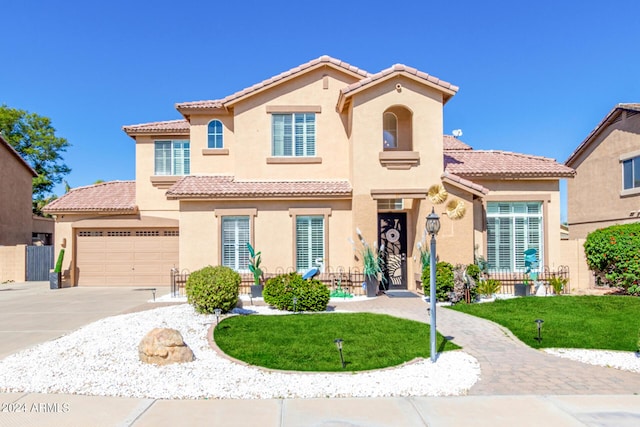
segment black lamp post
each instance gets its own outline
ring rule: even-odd
[[[343,340],[339,338],[337,339],[335,339],[334,342],[336,345],[339,351],[342,367],[344,369],[346,365],[343,357],[343,349],[342,351],[343,345]]]
[[[537,339],[538,342],[541,342],[541,324],[545,321],[541,319],[536,319],[535,322],[537,325],[537,331],[538,335],[536,339]]]
[[[219,322],[219,318],[221,314],[221,309],[219,308],[215,308],[214,311],[214,313],[216,317],[216,324],[217,326]]]
[[[436,236],[440,229],[440,220],[433,207],[432,208],[432,212],[426,217],[426,231],[431,236],[430,247],[430,329],[430,345],[431,361],[435,363],[436,359],[436,279]]]

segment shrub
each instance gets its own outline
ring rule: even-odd
[[[494,279],[487,279],[485,280],[481,280],[478,285],[477,289],[479,294],[488,297],[500,291],[501,285],[501,281]]]
[[[330,297],[330,290],[322,283],[316,279],[304,280],[300,274],[296,273],[290,273],[277,276],[267,280],[263,292],[264,302],[281,310],[294,311],[293,297],[297,298],[295,311],[325,311],[327,307]]]
[[[555,294],[557,295],[561,295],[565,287],[569,280],[565,278],[553,277],[549,279],[549,284],[552,288]]]
[[[640,222],[631,224],[617,225],[594,231],[587,236],[584,246],[588,266],[596,274],[596,279],[599,284],[627,288],[635,284],[640,284]]]
[[[229,267],[221,266],[207,266],[190,274],[185,286],[188,302],[193,305],[197,312],[201,313],[210,314],[214,312],[214,309],[219,308],[224,312],[228,312],[235,308],[238,300],[239,288],[241,280],[240,275]]]
[[[471,264],[467,266],[466,271],[467,275],[475,280],[476,282],[479,281],[482,271],[480,267],[475,264]]]
[[[439,301],[449,301],[449,293],[454,290],[454,270],[453,265],[447,262],[438,262],[436,265],[436,299]],[[428,267],[423,269],[422,276],[423,289],[426,296],[430,294],[430,268]]]

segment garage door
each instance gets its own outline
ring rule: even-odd
[[[79,230],[76,234],[76,252],[77,284],[81,286],[170,286],[170,269],[178,265],[178,229],[137,230],[133,229]]]

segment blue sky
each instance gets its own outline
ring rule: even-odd
[[[326,53],[373,73],[397,63],[409,65],[461,87],[457,95],[444,107],[444,133],[460,128],[464,131],[461,139],[477,149],[499,149],[553,157],[562,163],[617,102],[640,102],[639,56],[634,45],[640,20],[640,2],[538,0],[534,2],[478,0],[399,2],[364,1],[280,2],[149,1],[61,2],[23,0],[3,4],[0,80],[0,103],[50,117],[59,134],[73,144],[63,158],[73,171],[66,179],[72,187],[90,184],[97,180],[134,179],[134,141],[121,131],[123,125],[182,118],[173,106],[177,102],[220,98]]]

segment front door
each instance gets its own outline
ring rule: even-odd
[[[386,289],[407,289],[407,254],[406,213],[378,213],[379,231],[379,235],[378,242],[380,248],[385,248],[382,252],[382,257],[384,261],[382,276],[386,279],[384,285]]]

